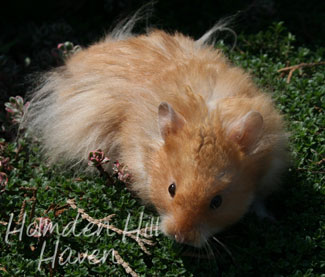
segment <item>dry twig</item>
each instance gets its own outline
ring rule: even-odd
[[[65,205],[58,207],[59,206],[54,207],[54,213],[55,217],[57,217],[65,211],[69,206],[70,205],[66,204]]]
[[[325,171],[317,171],[311,170],[304,168],[297,168],[297,170],[302,171],[307,171],[311,173],[320,174],[324,174],[325,172]]]
[[[121,265],[125,270],[128,275],[129,273],[132,277],[136,277],[138,276],[136,272],[135,273],[131,267],[130,267],[128,263],[123,260],[123,259],[116,250],[113,249],[113,254],[117,263]],[[96,256],[87,254],[88,253],[83,253],[82,252],[81,257],[84,257],[91,261],[95,264],[97,264],[101,262],[101,261],[96,258]]]
[[[33,192],[37,190],[37,188],[35,187],[20,187],[19,190],[32,191],[33,191]]]
[[[90,255],[86,253],[81,253],[81,257],[83,258],[84,257],[88,259],[88,260],[94,262],[92,263],[97,264],[101,262],[101,261],[97,259],[95,255]]]
[[[45,214],[49,213],[49,212],[55,208],[56,206],[53,202],[46,210],[44,213]]]
[[[18,223],[22,222],[25,210],[26,204],[26,199],[24,200],[23,201],[20,212],[18,218],[17,224],[20,224]]]
[[[118,264],[119,264],[125,269],[126,273],[131,275],[133,277],[138,277],[137,273],[135,273],[129,265],[129,264],[125,262],[116,250],[113,251],[114,255],[114,256]]]
[[[82,218],[98,226],[103,228],[108,229],[120,235],[124,235],[136,241],[140,247],[146,254],[151,255],[151,254],[147,249],[144,244],[150,245],[154,245],[154,243],[150,240],[138,237],[128,232],[124,232],[123,230],[119,229],[113,225],[111,225],[103,224],[102,221],[110,219],[113,215],[108,216],[103,219],[95,219],[90,216],[82,209],[77,207],[74,201],[74,199],[70,199],[66,201],[70,206],[71,208],[76,209],[77,209],[78,213],[80,213]]]
[[[5,226],[8,225],[8,222],[2,221],[0,219],[0,224]]]
[[[5,267],[3,267],[0,263],[0,271],[4,271],[4,272],[8,273]]]
[[[303,63],[296,65],[286,67],[278,70],[277,72],[284,72],[289,71],[289,72],[286,83],[287,82],[289,84],[292,77],[294,71],[301,68],[306,67],[311,67],[321,65],[325,65],[325,61],[319,61],[321,62],[307,63]]]
[[[81,215],[83,219],[85,219],[90,222],[97,225],[97,226],[105,228],[113,231],[117,233],[118,234],[122,235],[124,234],[123,230],[119,229],[116,227],[112,225],[108,225],[101,223],[107,221],[108,221],[116,214],[109,215],[101,219],[95,219],[88,215],[84,210],[85,209],[78,208],[75,203],[74,199],[68,199],[67,202],[70,207],[77,210]],[[129,265],[128,263],[123,260],[123,259],[116,250],[113,250],[113,254],[116,260],[116,262],[122,266],[127,274],[129,274],[133,277],[138,277],[137,273],[133,271],[133,270]],[[149,240],[140,238],[133,235],[129,233],[125,233],[125,235],[137,241],[137,242],[143,251],[149,255],[150,255],[150,253],[146,248],[144,245],[145,243],[151,245],[155,244]],[[85,257],[95,263],[100,263],[100,261],[96,257],[92,255],[88,255],[87,253],[82,253],[82,256]],[[140,230],[140,234],[144,232],[146,228]]]
[[[314,164],[319,165],[320,165],[325,162],[325,158],[322,159]]]

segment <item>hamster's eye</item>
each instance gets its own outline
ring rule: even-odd
[[[175,183],[172,183],[169,187],[168,189],[169,193],[171,196],[172,197],[176,196],[175,195],[176,190],[176,186]]]
[[[211,201],[210,206],[211,209],[217,209],[219,206],[220,208],[220,206],[222,202],[222,197],[219,195],[215,196]]]

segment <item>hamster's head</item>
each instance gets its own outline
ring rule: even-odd
[[[256,112],[250,112],[227,129],[223,127],[220,121],[209,118],[193,124],[184,119],[182,115],[174,110],[170,104],[164,102],[159,105],[159,126],[164,143],[154,156],[152,163],[152,168],[149,173],[150,179],[150,199],[160,214],[161,218],[161,228],[164,233],[179,242],[198,247],[203,246],[211,236],[240,219],[247,210],[254,196],[256,171],[256,164],[248,161],[247,150],[256,142],[263,124],[262,116]]]

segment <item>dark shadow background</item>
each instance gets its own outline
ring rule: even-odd
[[[284,21],[289,31],[296,35],[299,43],[311,45],[324,44],[325,32],[325,1],[319,0],[242,0],[177,0],[171,1],[165,0],[156,2],[154,15],[150,20],[155,26],[169,30],[178,30],[193,36],[199,36],[216,22],[218,18],[231,15],[238,14],[235,26],[237,32],[253,33],[266,28],[273,21]],[[34,0],[30,1],[18,0],[5,1],[6,6],[2,5],[0,12],[1,32],[13,37],[16,31],[20,31],[32,23],[38,25],[55,21],[64,21],[78,32],[91,31],[96,36],[109,28],[113,22],[130,14],[149,1],[142,0],[64,0],[48,1]]]
[[[144,0],[54,0],[47,1],[41,0],[7,0],[0,3],[0,106],[12,95],[24,95],[26,89],[26,78],[31,72],[42,71],[57,65],[49,55],[50,51],[60,42],[70,41],[76,44],[86,45],[100,38],[122,19],[128,16],[148,2]],[[313,49],[324,44],[325,32],[325,0],[295,0],[202,0],[165,0],[163,1],[156,1],[153,12],[148,21],[138,25],[138,30],[143,29],[145,24],[170,31],[176,30],[197,38],[212,26],[220,18],[237,15],[231,27],[238,33],[252,34],[264,30],[274,21],[284,21],[284,26],[296,36],[296,43]],[[26,67],[26,58],[30,59],[30,64]]]
[[[211,26],[221,17],[238,14],[235,26],[237,32],[253,33],[266,28],[273,21],[284,21],[289,31],[297,36],[298,42],[310,45],[323,44],[325,36],[325,1],[319,0],[242,0],[165,0],[156,2],[154,15],[150,20],[155,26],[169,30],[178,30],[193,36],[198,36]],[[15,37],[15,32],[20,31],[31,23],[38,25],[55,21],[65,21],[75,30],[79,32],[91,31],[96,36],[109,28],[113,22],[130,14],[149,1],[142,0],[63,0],[49,1],[33,0],[29,1],[19,0],[5,1],[7,6],[2,6],[0,11],[1,32]]]

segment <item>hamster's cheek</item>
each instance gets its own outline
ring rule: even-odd
[[[239,221],[246,213],[251,203],[253,198],[253,194],[237,194],[239,195],[232,194],[231,197],[225,197],[223,204],[219,209],[215,211],[211,211],[210,215],[210,219],[207,219],[208,225],[212,232],[217,233]]]
[[[202,236],[208,239],[212,236],[224,230],[224,226],[222,226],[218,224],[217,225],[213,224],[204,224],[203,226],[202,224],[201,230]]]

